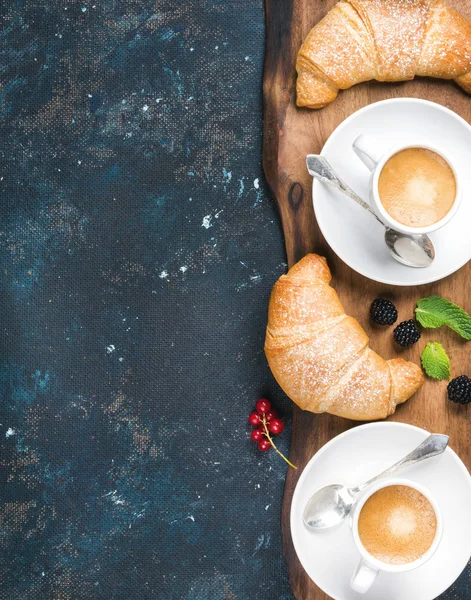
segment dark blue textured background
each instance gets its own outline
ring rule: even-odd
[[[260,395],[269,395],[289,423],[289,403],[272,381],[262,352],[267,302],[272,283],[287,268],[277,213],[264,186],[261,167],[261,85],[265,18],[261,0],[194,0],[189,2],[132,0],[21,0],[2,2],[0,118],[1,135],[0,308],[1,340],[0,401],[0,600],[173,600],[287,600],[292,598],[281,548],[280,509],[286,465],[272,452],[261,456],[248,440],[247,415]],[[468,598],[462,581],[447,598]],[[280,438],[281,450],[288,451],[289,427]]]

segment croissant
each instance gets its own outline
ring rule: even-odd
[[[330,11],[310,32],[299,50],[296,67],[298,75],[297,84],[297,105],[313,108],[321,108],[334,100],[340,89],[346,89],[358,83],[375,79],[381,82],[412,80],[416,75],[455,80],[467,93],[471,93],[471,24],[457,12],[445,6],[443,0],[341,0]]]
[[[395,411],[396,405],[406,401],[423,383],[422,371],[417,365],[399,358],[386,361],[368,347],[369,339],[357,320],[346,315],[336,292],[330,285],[331,275],[325,258],[310,253],[288,271],[288,275],[282,275],[276,283],[271,294],[265,344],[265,351],[272,373],[286,394],[301,408],[317,413],[328,412],[335,415],[355,420],[373,420],[385,418]]]

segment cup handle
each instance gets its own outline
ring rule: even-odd
[[[355,591],[361,594],[366,593],[370,588],[374,582],[379,572],[376,568],[369,565],[366,561],[362,559],[358,564],[352,576],[350,583],[350,587]]]
[[[353,143],[353,150],[371,172],[375,169],[381,158],[382,153],[380,149],[377,148],[371,137],[363,134],[357,137]]]

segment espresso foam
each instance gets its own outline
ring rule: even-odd
[[[397,153],[390,158],[383,167],[378,182],[378,191],[380,199],[385,209],[392,218],[404,225],[411,227],[424,227],[432,225],[442,219],[450,210],[454,202],[456,194],[456,182],[452,169],[446,161],[436,153],[430,150],[422,148],[408,148]]]
[[[358,523],[358,531],[361,542],[365,548],[372,556],[385,563],[395,565],[410,563],[421,557],[431,546],[435,537],[437,527],[436,516],[432,506],[425,496],[413,488],[401,485],[393,485],[382,489],[374,493],[367,501],[361,511]]]

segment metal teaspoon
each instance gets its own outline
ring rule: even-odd
[[[448,445],[449,437],[442,434],[431,434],[414,450],[405,457],[383,472],[361,485],[351,488],[338,484],[333,484],[323,487],[314,494],[307,503],[303,515],[303,520],[306,526],[315,530],[328,528],[339,524],[351,511],[355,505],[360,492],[380,478],[391,475],[399,470],[443,453]]]
[[[352,199],[370,213],[380,223],[385,227],[385,242],[392,256],[400,263],[410,267],[423,268],[431,265],[435,257],[435,250],[432,242],[427,235],[410,235],[399,232],[390,228],[380,219],[369,205],[359,196],[339,177],[330,164],[325,158],[319,155],[307,155],[306,160],[307,168],[310,174],[321,181],[334,187]]]

